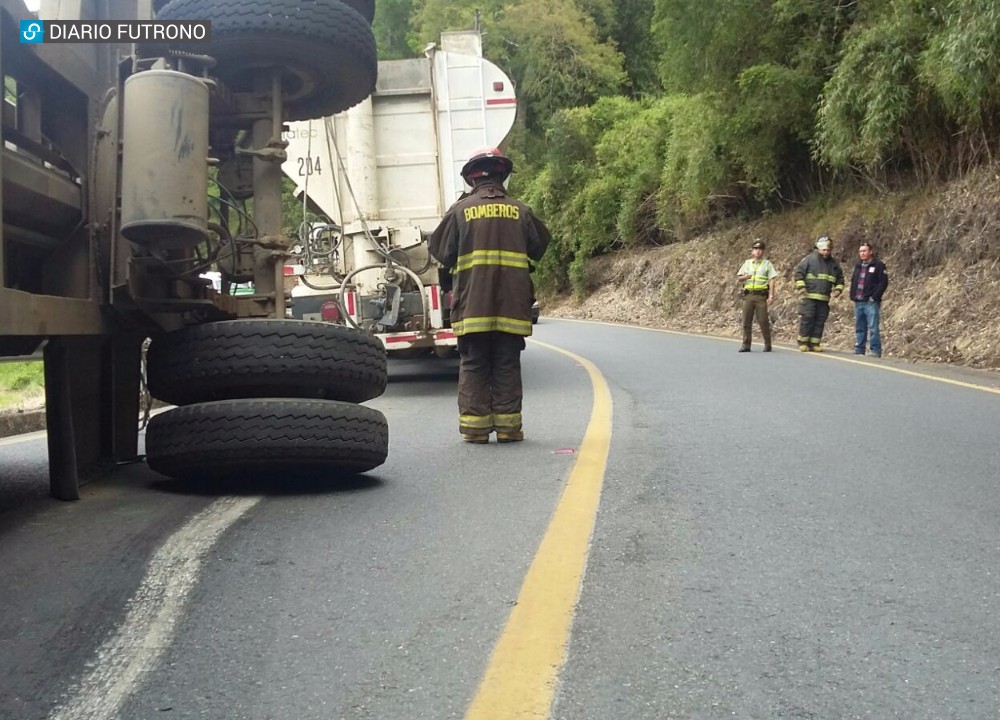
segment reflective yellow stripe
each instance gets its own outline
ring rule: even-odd
[[[806,283],[802,280],[797,280],[795,283],[796,288],[804,288]]]
[[[836,283],[837,278],[833,275],[825,274],[814,274],[810,273],[805,276],[807,280],[823,280],[827,281],[831,283]]]
[[[460,415],[460,425],[462,428],[479,429],[493,429],[493,420],[492,416],[482,416]]]
[[[470,269],[475,266],[488,265],[494,265],[524,269],[528,269],[529,265],[527,253],[497,250],[477,250],[458,257],[456,265],[456,272],[462,272]]]
[[[818,293],[806,293],[805,298],[810,299],[822,301],[830,301],[830,295],[826,295]]]
[[[520,413],[513,414],[499,414],[487,416],[460,415],[460,427],[464,430],[493,430],[494,428],[501,429],[516,429],[520,427],[522,423],[522,417]]]
[[[520,320],[509,317],[493,317],[480,317],[466,318],[453,323],[452,328],[457,336],[471,333],[498,331],[527,336],[532,334],[531,320]]]
[[[494,414],[494,424],[497,429],[508,428],[519,428],[522,423],[522,417],[520,413],[514,414]]]

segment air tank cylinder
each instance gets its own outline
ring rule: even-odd
[[[208,212],[209,92],[207,85],[196,77],[172,70],[148,70],[133,75],[124,83],[121,233],[129,240],[141,245],[159,248],[186,248],[206,240]]]

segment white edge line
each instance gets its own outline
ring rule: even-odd
[[[145,578],[126,606],[126,615],[121,624],[101,646],[86,673],[68,693],[68,697],[50,716],[51,720],[109,720],[116,717],[122,705],[170,645],[190,592],[196,584],[205,556],[222,533],[259,501],[261,497],[221,499],[208,506],[167,539],[151,558]]]

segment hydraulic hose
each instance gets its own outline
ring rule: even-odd
[[[408,268],[397,264],[390,267],[394,271],[398,270],[405,273],[416,283],[421,300],[422,308],[422,331],[427,332],[429,325],[429,313],[426,296],[424,292],[425,287],[418,275]],[[347,286],[351,278],[364,271],[386,268],[382,265],[370,265],[358,268],[346,275],[341,283],[339,293],[339,301],[342,308],[346,308],[345,299]],[[358,330],[362,329],[346,311],[345,317],[350,325]]]

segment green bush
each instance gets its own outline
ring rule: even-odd
[[[997,112],[1000,108],[1000,6],[993,0],[951,0],[943,27],[931,37],[920,63],[920,75],[939,96],[950,115],[963,125],[965,130],[972,130],[995,124]]]
[[[544,166],[527,186],[523,197],[546,222],[553,234],[553,245],[540,266],[537,279],[541,285],[559,291],[572,289],[579,294],[583,292],[582,264],[592,256],[604,252],[616,244],[616,222],[619,211],[617,178],[607,174],[601,164],[598,149],[605,134],[618,123],[634,117],[638,102],[621,97],[601,99],[589,108],[574,108],[560,111],[553,117],[547,137],[547,151]]]
[[[30,362],[10,362],[0,363],[0,405],[16,405],[23,396],[40,394],[44,388],[44,366],[42,362],[34,361]]]
[[[822,87],[821,80],[810,71],[769,63],[751,67],[742,72],[738,79],[739,97],[731,111],[728,132],[728,144],[743,173],[745,180],[756,196],[766,198],[778,189],[783,175],[790,171],[784,164],[790,146],[797,146],[805,150],[812,141],[816,99]]]
[[[720,98],[709,93],[689,96],[671,96],[662,101],[672,120],[659,187],[660,210],[659,219],[663,228],[676,227],[703,220],[707,215],[712,198],[728,194],[728,186],[732,178],[731,150],[727,147],[726,118],[720,107]]]
[[[859,166],[871,172],[903,148],[906,129],[914,126],[914,116],[923,98],[917,74],[919,56],[926,44],[927,22],[919,11],[919,4],[896,2],[869,24],[857,26],[845,41],[839,64],[823,91],[818,116],[817,155],[833,167]]]

